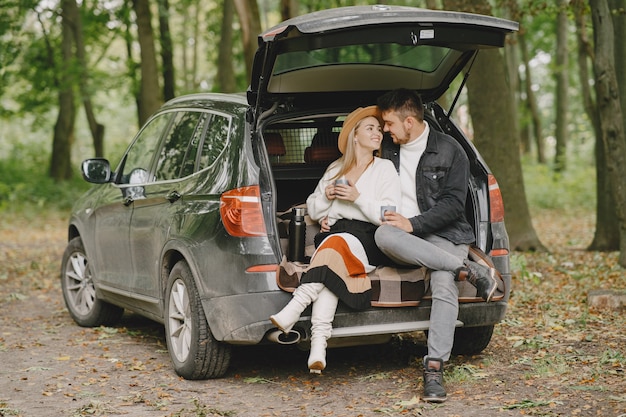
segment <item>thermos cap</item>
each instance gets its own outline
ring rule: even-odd
[[[300,216],[304,217],[306,214],[306,208],[302,207],[297,207],[292,209],[292,211],[295,216]]]

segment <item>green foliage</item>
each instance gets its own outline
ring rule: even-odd
[[[596,175],[595,166],[589,162],[581,161],[581,157],[570,156],[567,170],[557,175],[553,172],[550,166],[531,162],[526,159],[523,163],[523,169],[525,188],[529,207],[542,209],[573,208],[595,211],[596,205]]]
[[[26,212],[40,212],[48,209],[65,210],[69,209],[76,197],[88,189],[88,184],[81,179],[77,178],[67,182],[59,183],[55,182],[47,176],[49,154],[41,151],[39,146],[28,146],[17,144],[12,149],[8,157],[0,160],[0,211],[9,213]]]

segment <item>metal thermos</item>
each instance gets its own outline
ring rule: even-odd
[[[304,262],[305,258],[305,245],[306,225],[305,220],[306,208],[292,208],[292,218],[289,225],[289,237],[288,260],[300,262]]]

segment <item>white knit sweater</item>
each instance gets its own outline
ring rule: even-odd
[[[396,210],[400,211],[401,190],[399,177],[392,162],[388,160],[375,157],[373,163],[368,167],[357,181],[355,185],[360,194],[354,203],[339,199],[327,200],[324,189],[335,180],[332,179],[339,170],[339,166],[331,164],[319,182],[315,190],[307,199],[307,207],[309,216],[315,221],[319,222],[327,216],[329,226],[333,225],[337,220],[342,218],[369,222],[377,225],[381,223],[380,214],[380,208],[384,205],[391,205],[396,206]]]

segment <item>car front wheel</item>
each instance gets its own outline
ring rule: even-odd
[[[88,258],[80,237],[75,237],[69,241],[62,258],[61,277],[62,292],[66,306],[71,316],[78,325],[85,327],[94,327],[115,324],[122,316],[124,309],[98,299]]]
[[[219,342],[213,337],[206,319],[199,295],[194,282],[192,273],[186,261],[179,261],[173,268],[169,276],[166,297],[165,322],[166,342],[176,373],[186,379],[193,380],[213,378],[217,378],[224,375],[230,363],[231,350],[229,345]]]

